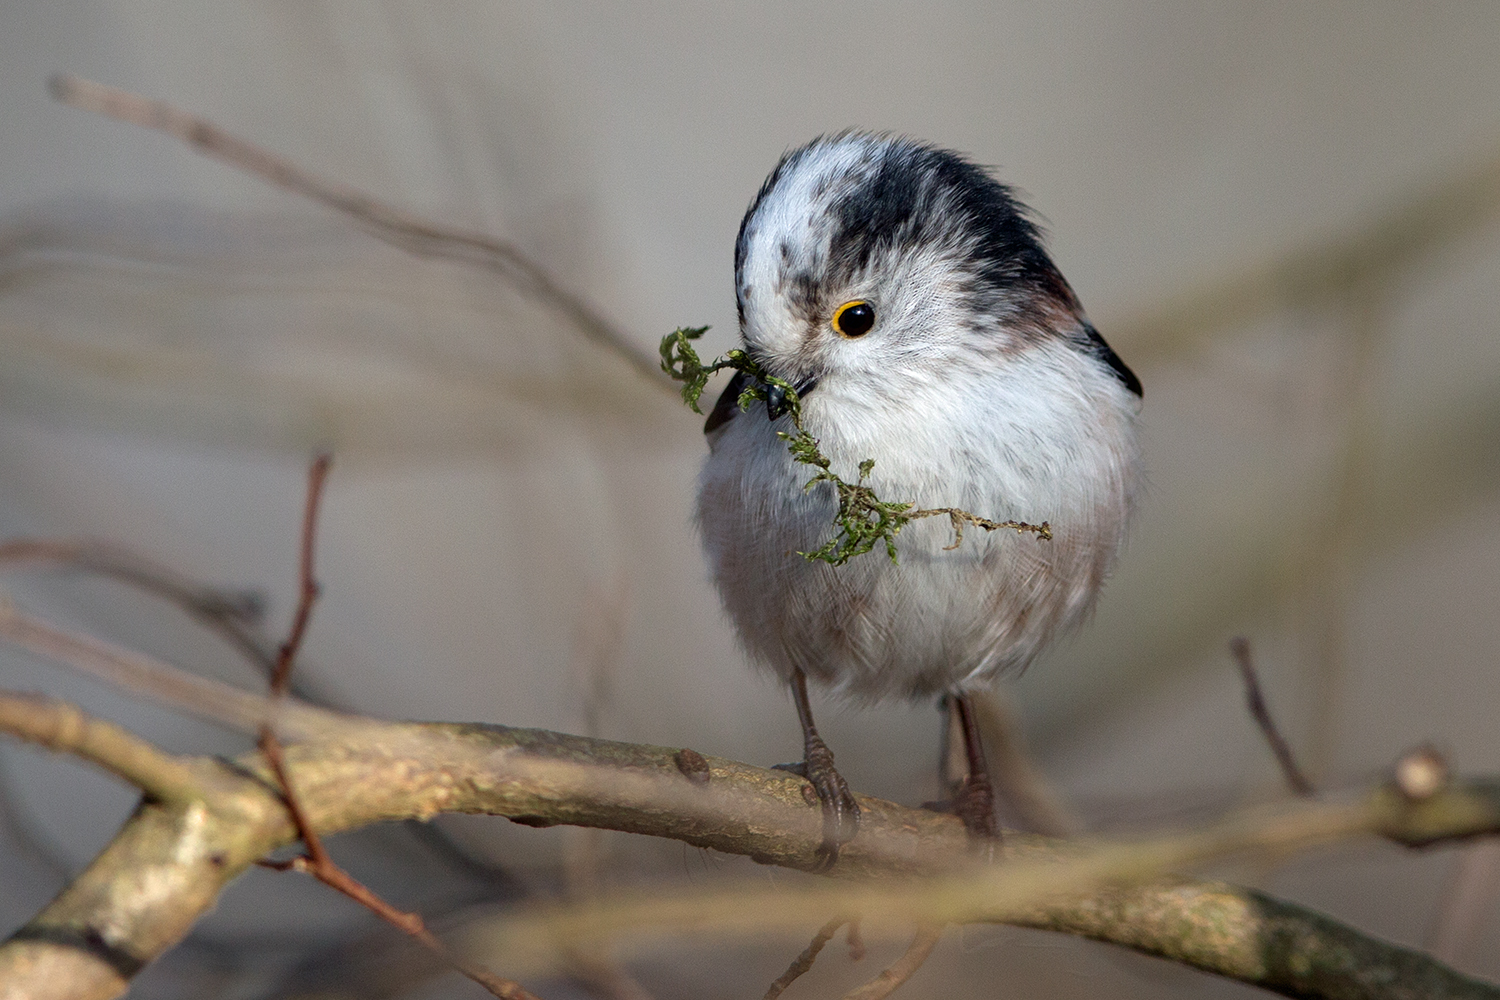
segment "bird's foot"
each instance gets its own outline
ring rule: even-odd
[[[956,815],[962,820],[971,837],[978,841],[993,841],[1001,839],[1000,829],[995,818],[993,790],[987,777],[965,779],[952,799],[924,802],[922,808],[931,811]]]
[[[987,775],[978,775],[967,778],[953,801],[953,810],[962,820],[971,837],[982,840],[993,841],[1001,837],[995,814],[993,789]]]
[[[801,762],[775,765],[774,769],[789,771],[806,778],[822,807],[823,839],[817,851],[818,862],[813,871],[826,871],[836,862],[842,845],[853,839],[858,830],[860,815],[859,807],[846,782],[835,768],[833,754],[819,736],[813,735],[806,740],[805,759]]]

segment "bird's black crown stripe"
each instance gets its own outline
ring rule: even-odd
[[[1042,246],[1040,229],[1010,188],[953,152],[899,140],[888,145],[869,179],[850,190],[833,208],[838,224],[831,240],[829,265],[836,282],[867,266],[873,255],[903,248],[943,245],[960,248],[977,279],[998,291],[1013,292],[1019,284],[1052,291],[1056,270]]]

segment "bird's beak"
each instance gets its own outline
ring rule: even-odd
[[[773,421],[785,414],[789,408],[789,403],[785,390],[779,386],[772,384],[767,386],[766,408],[769,419]],[[809,377],[796,386],[796,392],[799,399],[805,397],[817,384],[817,377]]]
[[[786,413],[789,407],[785,390],[780,386],[772,384],[767,387],[766,409],[769,419],[774,421]]]

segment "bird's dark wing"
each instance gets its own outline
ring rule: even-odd
[[[1132,393],[1143,398],[1143,388],[1137,376],[1112,349],[1091,323],[1084,322],[1084,331],[1087,341],[1085,346],[1093,355],[1110,367],[1122,384]]]
[[[738,403],[739,398],[747,386],[749,377],[743,372],[737,371],[720,395],[715,405],[705,421],[704,433],[709,434],[724,425],[740,411]]]

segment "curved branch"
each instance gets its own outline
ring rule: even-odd
[[[16,693],[0,693],[0,731],[60,753],[68,753],[99,766],[158,800],[166,802],[187,802],[203,798],[205,792],[192,768],[114,724],[93,717],[70,704],[42,697]]]
[[[1371,832],[1418,844],[1500,830],[1500,781],[1482,781],[1446,787],[1417,802],[1386,786],[1353,804],[1299,803],[1243,814],[1201,832],[1133,843],[1062,843],[1034,837],[1008,837],[1004,865],[977,865],[958,819],[861,796],[861,833],[845,847],[833,878],[794,888],[751,885],[734,892],[607,900],[513,917],[479,946],[501,939],[521,952],[546,953],[597,938],[689,923],[697,928],[798,934],[836,912],[865,913],[865,930],[885,934],[918,922],[996,920],[1092,936],[1296,996],[1500,996],[1500,989],[1460,975],[1426,956],[1380,942],[1313,912],[1243,889],[1166,877],[1169,870],[1237,852],[1290,849]],[[289,747],[286,753],[313,825],[322,833],[448,811],[502,815],[528,825],[576,824],[668,837],[782,866],[806,869],[815,863],[822,825],[797,776],[706,756],[707,783],[684,774],[677,750],[497,726],[366,722]],[[132,974],[179,940],[229,881],[258,859],[297,836],[260,756],[251,753],[235,761],[160,757],[194,776],[201,798],[142,804],[110,846],[53,903],[0,948],[0,981],[36,997],[113,997],[124,991]],[[1382,968],[1397,977],[1377,990]]]
[[[251,591],[234,591],[203,585],[122,546],[90,539],[58,538],[14,538],[0,543],[0,565],[11,563],[48,563],[97,574],[129,584],[174,604],[194,620],[216,632],[269,675],[275,666],[276,650],[260,636],[255,624],[261,616],[262,597]]]
[[[629,363],[648,383],[675,392],[662,376],[655,359],[580,296],[568,290],[514,245],[479,232],[442,226],[382,202],[362,190],[317,177],[275,153],[235,136],[210,122],[162,102],[66,74],[58,74],[49,83],[54,97],[66,104],[171,135],[201,153],[257,177],[266,182],[318,202],[354,220],[375,237],[417,256],[446,258],[495,272],[517,289],[541,301],[568,318],[583,335],[613,351]]]

